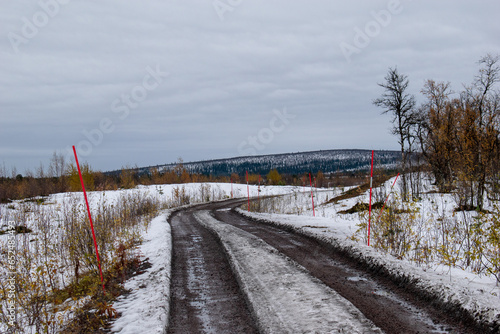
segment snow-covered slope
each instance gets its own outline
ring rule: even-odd
[[[299,174],[307,172],[311,172],[315,173],[321,171],[325,173],[341,171],[364,170],[368,170],[371,162],[371,151],[367,150],[327,150],[321,151],[270,155],[239,157],[234,158],[182,163],[188,172],[209,175],[228,175],[235,173],[242,176],[247,170],[251,173],[267,174],[271,169],[277,169],[280,173],[293,174]],[[375,161],[377,166],[385,168],[393,168],[400,160],[401,156],[400,152],[394,151],[375,151]],[[161,171],[168,171],[173,169],[177,164],[173,163],[159,166],[141,168],[138,170],[142,173],[148,172],[151,168],[157,168]]]

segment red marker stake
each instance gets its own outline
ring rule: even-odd
[[[247,187],[248,205],[248,211],[250,211],[250,205],[249,194],[249,190],[248,175],[248,171],[246,171],[246,175]]]
[[[311,173],[309,173],[310,182],[311,190],[312,208],[313,206],[313,215],[315,218],[315,209],[314,205],[313,190],[312,186]]]
[[[370,246],[370,239],[371,221],[372,202],[372,188],[373,170],[374,152],[372,149],[371,167],[370,186],[370,190],[369,209],[369,214],[368,233],[368,246]]]
[[[97,243],[92,220],[86,192],[82,175],[76,152],[75,146],[73,146],[73,149],[77,167],[85,200],[86,205],[90,222],[93,239],[95,247],[96,255],[97,260],[99,269],[103,292],[105,295],[105,289],[101,267],[98,249]]]
[[[232,176],[231,179],[231,198],[233,198],[233,185]]]

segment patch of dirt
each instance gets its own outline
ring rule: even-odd
[[[122,283],[135,276],[143,273],[152,266],[148,257],[142,261],[139,261],[138,256],[124,263],[124,267],[119,270],[115,270],[111,273],[106,274],[105,285],[106,292],[105,296],[100,289],[95,293],[90,301],[79,310],[72,321],[60,333],[65,334],[110,333],[110,320],[120,317],[122,314],[117,314],[112,304],[119,296],[127,295],[131,292],[123,287]],[[102,287],[99,284],[99,289]]]
[[[370,182],[366,182],[341,194],[320,205],[334,204],[340,201],[352,198],[358,197],[365,192],[370,189]],[[374,178],[372,183],[372,187],[375,188],[380,186],[390,179],[396,175],[386,175],[386,176]]]
[[[370,210],[369,209],[369,204],[367,203],[366,203],[361,202],[357,203],[351,208],[347,210],[343,210],[338,212],[340,214],[350,214],[357,213]],[[372,203],[372,210],[381,210],[384,204],[383,202],[374,202],[376,203]]]

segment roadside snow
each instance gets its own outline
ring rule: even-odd
[[[347,252],[354,258],[372,268],[383,269],[388,275],[401,282],[405,282],[412,288],[426,296],[436,299],[446,309],[455,310],[460,309],[466,312],[477,321],[482,323],[493,329],[500,330],[500,288],[493,283],[491,279],[477,276],[461,270],[440,267],[434,268],[421,268],[407,261],[397,259],[388,254],[381,253],[373,248],[348,239],[352,234],[352,222],[345,220],[338,221],[325,218],[276,214],[251,213],[237,208],[240,213],[249,217],[294,230],[299,233],[321,240]]]
[[[142,255],[152,266],[142,274],[132,278],[125,283],[124,287],[132,291],[129,295],[119,297],[113,307],[122,315],[112,323],[112,332],[123,334],[152,333],[164,333],[168,321],[169,311],[170,287],[171,257],[171,241],[170,226],[167,220],[171,211],[167,211],[151,221],[149,229],[144,235],[144,241],[139,248]]]
[[[338,293],[307,273],[305,269],[260,239],[242,230],[217,221],[206,211],[196,212],[195,216],[201,224],[215,232],[221,240],[224,247],[229,256],[231,264],[258,320],[260,329],[266,333],[383,333],[379,329],[348,301],[342,297]]]
[[[249,187],[250,196],[280,194],[289,194],[281,212],[297,212],[301,215],[258,214],[239,211],[244,214],[295,230],[300,233],[309,235],[351,252],[353,256],[376,268],[387,267],[386,272],[399,280],[410,282],[417,289],[428,295],[438,295],[441,305],[464,309],[475,318],[492,327],[500,328],[500,289],[490,277],[483,277],[458,269],[435,265],[431,268],[423,268],[378,252],[372,248],[347,239],[355,232],[359,218],[355,215],[339,215],[338,211],[347,209],[360,201],[368,202],[368,192],[358,197],[342,201],[336,204],[316,207],[316,218],[312,217],[310,187],[275,186]],[[148,231],[143,234],[144,242],[140,247],[142,254],[153,265],[146,272],[129,280],[124,286],[133,293],[122,297],[113,305],[122,316],[113,322],[112,328],[115,333],[163,333],[168,320],[169,304],[171,245],[170,226],[166,220],[171,211],[167,211],[152,221]],[[125,194],[140,193],[148,194],[162,200],[173,201],[174,189],[182,188],[191,199],[191,203],[203,201],[209,194],[211,199],[221,199],[231,197],[247,197],[247,186],[243,184],[193,183],[195,184],[139,186],[135,189],[88,193],[92,209],[104,200],[111,204]],[[429,194],[423,197],[426,204],[422,206],[422,212],[429,212],[439,216],[451,216],[453,199],[449,195]],[[81,193],[66,193],[51,195],[46,203],[56,206],[73,198],[82,199]],[[340,189],[332,189],[327,191],[316,191],[314,200],[317,205],[339,194]],[[0,226],[8,221],[15,211],[8,209],[6,205],[1,205]],[[393,178],[384,185],[388,194]],[[296,302],[288,300],[281,302],[290,307]],[[262,282],[254,279],[252,284],[262,284]],[[303,315],[307,313],[311,309],[303,309]],[[0,243],[6,237],[0,235]],[[34,227],[29,220],[26,225]],[[10,204],[18,208],[19,203]],[[316,328],[317,323],[309,328]],[[205,195],[200,196],[202,189]],[[262,263],[258,263],[256,271]],[[274,276],[268,274],[267,279]],[[278,309],[282,308],[280,303]]]

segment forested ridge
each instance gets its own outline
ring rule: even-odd
[[[297,175],[308,172],[315,173],[321,171],[325,173],[369,170],[371,162],[371,150],[325,150],[323,151],[318,151],[271,155],[251,156],[183,163],[183,167],[190,173],[217,176],[221,176],[235,174],[242,175],[246,172],[257,174],[267,174],[270,170],[277,169],[280,173],[293,175]],[[391,169],[396,168],[401,159],[401,153],[396,151],[375,151],[375,163],[380,167],[387,169]],[[169,164],[139,168],[140,173],[149,173],[151,170],[156,169],[162,172],[173,170],[178,164],[178,162]]]

